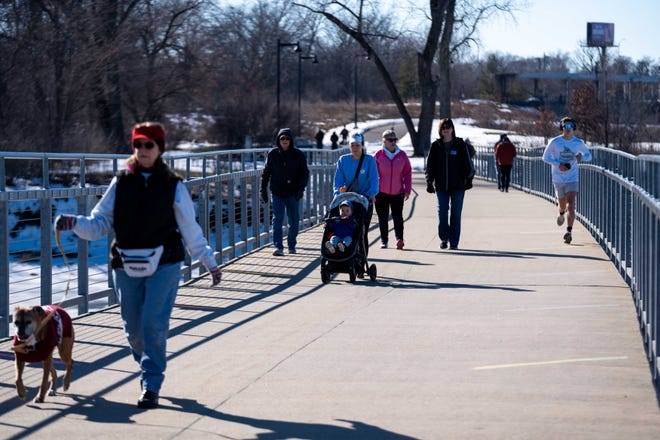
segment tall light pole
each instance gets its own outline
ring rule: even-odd
[[[354,66],[354,124],[354,128],[357,129],[358,127],[358,113],[357,109],[358,95],[358,61],[355,61]],[[362,56],[367,60],[370,60],[370,54],[366,53],[362,55],[355,55],[355,57]]]
[[[298,52],[298,129],[297,133],[299,137],[301,134],[301,107],[302,85],[302,60],[312,60],[312,64],[318,64],[319,62],[316,54],[312,54],[309,56],[303,56]]]
[[[281,58],[280,53],[281,47],[293,47],[293,52],[297,53],[301,52],[299,42],[293,43],[282,43],[278,37],[277,42],[277,59],[276,80],[277,84],[276,89],[276,97],[277,105],[276,109],[277,129],[279,130],[281,124],[280,113],[280,60]]]

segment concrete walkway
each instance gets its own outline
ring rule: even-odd
[[[0,341],[0,438],[100,439],[660,439],[660,412],[630,292],[601,249],[580,224],[575,226],[572,246],[562,243],[563,230],[555,225],[555,208],[546,201],[515,190],[505,195],[491,184],[480,182],[466,195],[460,251],[440,251],[437,235],[435,197],[424,192],[423,177],[415,176],[415,193],[406,205],[406,249],[379,249],[377,229],[372,229],[370,261],[378,266],[377,282],[361,280],[349,285],[347,274],[339,274],[327,284],[321,284],[319,270],[320,226],[301,233],[298,254],[272,258],[272,247],[261,249],[226,267],[221,287],[210,289],[208,277],[181,288],[171,323],[169,367],[158,410],[138,410],[139,379],[125,342],[117,307],[76,319],[75,367],[72,388],[37,405],[16,398],[9,340]],[[24,378],[32,399],[41,375],[39,367],[29,367]]]

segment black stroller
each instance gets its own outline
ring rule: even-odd
[[[377,269],[375,264],[369,265],[363,236],[367,226],[366,221],[368,206],[368,199],[360,194],[352,192],[345,192],[338,195],[332,200],[325,218],[325,224],[321,246],[321,281],[326,284],[334,273],[348,273],[350,282],[354,283],[357,277],[363,278],[366,272],[372,282],[376,280]],[[338,249],[332,254],[324,245],[333,232],[330,225],[334,221],[338,221],[340,203],[348,201],[352,204],[353,214],[357,223],[352,233],[352,242],[343,251]]]

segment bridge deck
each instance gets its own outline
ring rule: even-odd
[[[370,261],[378,266],[377,282],[360,280],[351,286],[345,273],[322,285],[318,268],[321,227],[301,232],[298,255],[271,257],[272,247],[263,248],[225,267],[222,286],[210,289],[208,277],[181,288],[171,322],[168,369],[159,409],[146,411],[135,408],[139,390],[137,369],[129,354],[116,307],[76,319],[75,371],[71,389],[36,405],[16,398],[9,341],[0,341],[0,437],[5,438],[215,438],[399,439],[412,438],[659,438],[658,405],[630,292],[602,250],[580,224],[576,224],[573,245],[562,244],[563,230],[555,226],[555,209],[547,201],[516,191],[501,193],[491,184],[480,182],[466,195],[460,251],[440,251],[437,236],[435,198],[424,192],[423,178],[415,176],[415,193],[406,205],[406,250],[379,249],[377,229],[372,229]],[[35,396],[41,368],[28,367],[24,377],[31,398]]]

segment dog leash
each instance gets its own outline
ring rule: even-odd
[[[39,333],[48,323],[56,312],[57,306],[66,300],[69,292],[71,279],[71,268],[61,243],[60,234],[60,230],[55,228],[55,235],[56,243],[66,265],[68,274],[67,279],[67,283],[63,298],[59,303],[54,305],[52,309],[42,321],[33,334],[25,341],[11,347],[12,351],[24,354],[28,353],[30,351],[28,347],[35,346],[39,341],[37,340],[35,335]]]

